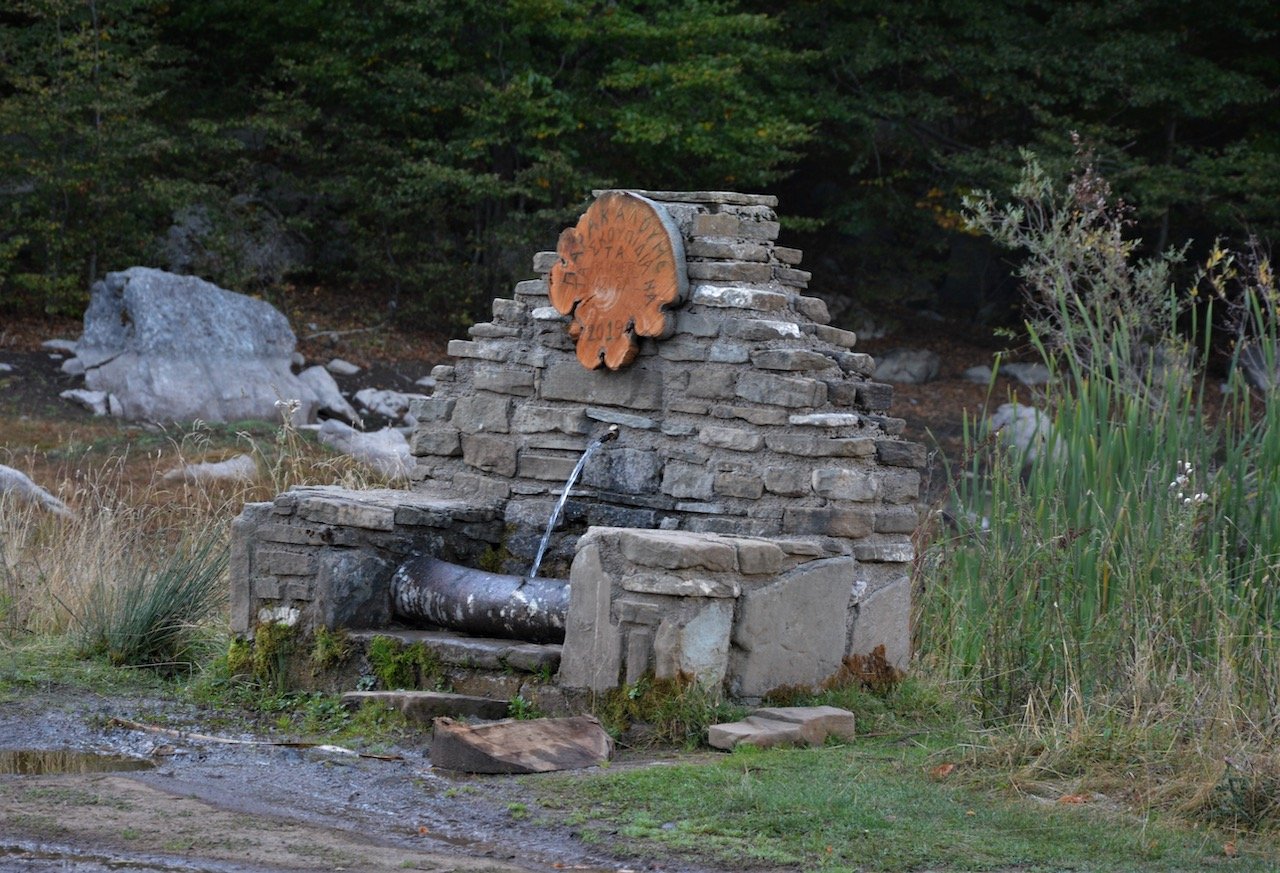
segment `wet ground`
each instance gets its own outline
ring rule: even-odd
[[[200,730],[188,723],[192,713],[184,705],[165,701],[121,700],[70,689],[52,689],[0,703],[0,871],[215,871],[219,873],[266,873],[285,870],[428,871],[645,870],[697,873],[689,866],[610,854],[609,846],[584,845],[572,830],[540,812],[520,778],[471,777],[434,771],[420,748],[393,748],[404,760],[361,758],[338,751],[205,741],[122,727],[113,717]],[[150,769],[97,771],[99,754],[151,763]],[[57,750],[55,755],[35,755],[29,750]]]

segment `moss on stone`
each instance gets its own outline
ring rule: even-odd
[[[376,636],[369,643],[366,654],[372,674],[377,678],[379,686],[384,690],[421,688],[426,689],[436,688],[443,682],[443,667],[437,655],[420,642],[407,646],[392,637]]]

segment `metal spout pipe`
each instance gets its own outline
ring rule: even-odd
[[[525,640],[535,642],[562,642],[569,598],[569,583],[565,580],[502,575],[460,566],[429,556],[409,558],[397,569],[392,579],[393,611],[401,618],[482,636]]]

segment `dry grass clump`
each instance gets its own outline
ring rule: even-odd
[[[56,518],[11,498],[0,497],[0,643],[37,635],[70,634],[85,654],[107,657],[113,663],[171,667],[190,662],[193,642],[220,628],[227,590],[226,561],[229,523],[248,502],[266,500],[294,485],[319,483],[369,487],[387,484],[349,458],[333,455],[292,427],[269,428],[248,422],[243,427],[196,426],[178,433],[130,429],[85,445],[59,445],[43,451],[29,450],[18,458],[6,452],[7,462],[45,471],[42,483],[75,510],[74,518]],[[164,478],[165,472],[194,461],[216,460],[246,452],[254,457],[258,472],[253,481],[206,482]]]

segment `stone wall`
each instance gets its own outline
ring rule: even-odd
[[[558,496],[584,449],[611,424],[621,433],[589,458],[543,565],[543,576],[570,576],[571,594],[560,680],[566,687],[602,690],[644,675],[692,674],[742,697],[757,697],[777,685],[816,684],[839,668],[842,659],[884,645],[891,664],[905,666],[909,653],[909,585],[923,448],[900,438],[904,422],[888,415],[892,387],[872,381],[873,360],[855,351],[855,335],[830,325],[825,303],[804,293],[808,279],[798,250],[774,244],[779,230],[772,197],[711,192],[638,192],[664,207],[685,239],[688,297],[673,307],[674,331],[663,339],[642,339],[636,361],[621,371],[587,370],[577,361],[565,318],[548,301],[547,276],[558,255],[547,251],[534,256],[534,277],[493,303],[493,318],[448,345],[452,362],[435,368],[436,393],[411,409],[419,424],[410,442],[418,463],[411,490],[353,492],[335,488],[295,489],[270,503],[250,505],[235,525],[233,556],[233,629],[247,636],[256,622],[286,617],[307,627],[370,628],[391,620],[388,581],[399,561],[414,553],[521,575],[527,571]]]
[[[904,564],[911,560],[923,448],[898,438],[904,423],[887,415],[892,387],[869,380],[875,366],[870,356],[853,351],[855,334],[830,326],[824,301],[802,293],[810,275],[798,268],[801,252],[774,244],[778,231],[773,197],[720,193],[638,192],[664,205],[685,237],[690,298],[677,308],[672,337],[644,340],[635,363],[622,371],[587,370],[576,360],[563,316],[548,304],[546,276],[558,256],[548,251],[533,258],[539,278],[519,283],[512,298],[494,300],[492,321],[471,326],[469,339],[449,343],[456,362],[436,368],[436,394],[413,410],[421,424],[410,444],[420,460],[418,475],[481,501],[506,506],[508,571],[522,573],[532,559],[556,496],[594,433],[617,423],[622,435],[594,456],[568,509],[569,531],[554,542],[551,555],[565,566],[572,558],[577,536],[592,525],[679,530],[750,536],[825,535],[862,561]]]

